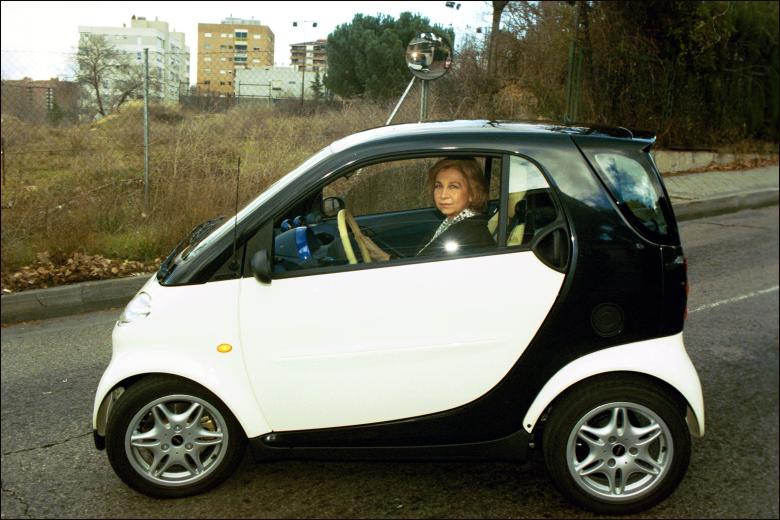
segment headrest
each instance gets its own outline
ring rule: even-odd
[[[516,210],[519,204],[524,198],[526,194],[526,190],[517,192],[509,193],[508,198],[509,213],[508,218],[511,219],[514,217]],[[497,228],[499,215],[499,211],[496,211],[490,219],[488,223],[488,229],[491,235],[495,234]]]

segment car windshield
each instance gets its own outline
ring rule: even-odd
[[[333,152],[330,146],[324,148],[301,164],[296,168],[275,182],[255,199],[251,201],[242,209],[238,213],[236,217],[227,218],[221,217],[204,222],[195,228],[186,239],[181,242],[164,261],[158,274],[158,279],[162,279],[178,265],[198,256],[213,243],[232,230],[236,222],[240,222],[273,196],[298,178],[316,164],[330,156]]]
[[[158,271],[157,276],[158,280],[162,279],[169,273],[174,270],[177,265],[186,260],[193,250],[207,237],[217,228],[219,224],[225,220],[225,216],[220,216],[216,218],[207,220],[199,224],[188,234],[186,238],[179,243],[162,263]]]

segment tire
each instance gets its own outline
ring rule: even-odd
[[[551,408],[543,435],[543,453],[548,470],[556,486],[562,493],[581,506],[601,514],[631,514],[650,508],[668,497],[676,488],[686,472],[690,457],[691,441],[685,418],[685,404],[677,401],[659,385],[639,376],[611,376],[582,383],[567,393]]]
[[[215,395],[193,382],[179,378],[154,376],[143,379],[129,387],[121,396],[111,411],[106,430],[106,448],[109,460],[116,474],[130,487],[146,495],[158,498],[171,498],[188,496],[204,492],[217,486],[231,475],[243,458],[246,444],[246,437],[241,427],[227,408]]]

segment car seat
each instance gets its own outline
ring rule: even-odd
[[[508,201],[509,213],[507,243],[508,246],[514,246],[522,244],[525,232],[526,213],[527,213],[526,191],[521,191],[508,194]],[[496,211],[488,222],[488,229],[495,241],[497,240],[498,230],[499,211]]]
[[[528,190],[528,191],[509,193],[509,218],[508,223],[507,246],[517,246],[530,241],[538,230],[556,220],[557,212],[551,198],[545,190]],[[497,236],[499,214],[497,210],[488,222],[488,228],[494,240]]]

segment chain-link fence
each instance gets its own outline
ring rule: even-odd
[[[319,74],[291,69],[274,78],[268,68],[233,69],[223,85],[202,82],[193,85],[170,74],[164,65],[187,59],[184,53],[149,53],[147,62],[143,53],[116,51],[88,54],[81,50],[71,53],[39,53],[2,50],[2,270],[6,275],[34,262],[38,254],[48,250],[48,261],[64,264],[75,251],[115,258],[152,261],[163,255],[198,222],[222,214],[230,214],[320,148],[349,133],[382,124],[388,113],[385,109],[357,106],[345,117],[343,106],[314,91],[310,84],[323,81]],[[236,182],[240,183],[239,197],[236,201]],[[46,69],[33,66],[48,61]],[[241,157],[241,172],[236,171]]]

